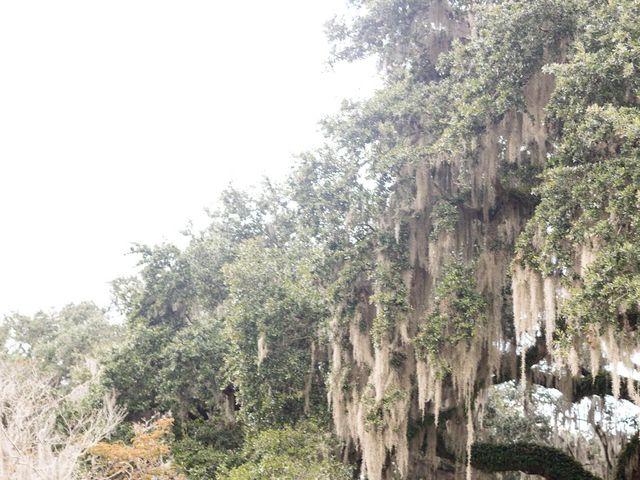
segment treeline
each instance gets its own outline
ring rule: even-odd
[[[349,209],[349,199],[339,200],[336,182],[342,182],[341,172],[333,171],[324,176],[318,166],[333,168],[327,159],[310,154],[301,159],[289,181],[281,185],[265,184],[264,191],[255,197],[231,188],[224,192],[208,228],[201,232],[189,232],[189,245],[182,250],[174,245],[136,246],[131,251],[139,257],[139,275],[113,281],[114,304],[125,318],[124,326],[109,322],[104,311],[91,304],[71,305],[54,314],[39,313],[34,316],[10,315],[2,322],[8,359],[28,359],[64,395],[80,385],[91,385],[92,391],[85,401],[97,403],[105,392],[117,392],[118,404],[126,408],[126,418],[113,439],[132,440],[131,425],[161,414],[172,416],[171,449],[178,466],[191,478],[254,478],[260,470],[260,478],[351,478],[351,468],[335,461],[339,442],[331,438],[325,382],[328,370],[327,339],[331,308],[330,295],[340,244],[350,245],[340,210],[327,210],[325,220],[314,214],[315,204],[300,205],[295,198],[327,195]]]

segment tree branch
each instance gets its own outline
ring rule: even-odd
[[[528,474],[539,475],[548,480],[602,480],[586,470],[583,466],[568,455],[557,449],[550,447],[527,443],[517,443],[506,445],[499,445],[484,443],[477,443],[472,446],[471,465],[476,469],[491,473],[518,471]]]

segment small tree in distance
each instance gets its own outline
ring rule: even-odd
[[[90,449],[91,459],[91,472],[87,478],[94,480],[110,479],[115,480],[145,480],[149,479],[160,480],[186,480],[184,476],[178,473],[172,464],[170,448],[166,441],[171,435],[171,428],[174,422],[173,417],[163,417],[133,424],[134,436],[130,446],[121,442],[113,443],[101,442]]]
[[[31,362],[26,360],[10,361],[0,361],[0,450],[0,478],[16,480],[68,480],[73,478],[80,462],[90,448],[114,430],[124,417],[124,410],[116,406],[114,395],[106,395],[97,405],[88,402],[89,384],[82,384],[65,395],[55,388],[51,379],[39,372]]]

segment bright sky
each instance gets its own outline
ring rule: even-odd
[[[133,259],[124,255],[132,242],[154,243],[176,239],[188,220],[201,218],[203,207],[212,205],[219,192],[230,182],[243,186],[258,182],[263,175],[282,177],[293,162],[292,154],[320,144],[317,122],[323,115],[336,111],[342,98],[367,95],[375,85],[373,62],[327,70],[328,47],[323,30],[324,21],[343,9],[344,0],[246,0],[242,2],[207,0],[18,0],[0,2],[0,314],[18,310],[24,314],[87,299],[106,305],[109,300],[109,280],[132,271]]]

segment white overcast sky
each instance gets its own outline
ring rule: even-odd
[[[293,162],[293,154],[320,144],[317,122],[323,115],[336,111],[342,98],[367,95],[376,85],[373,62],[330,70],[325,65],[329,49],[322,29],[326,20],[344,9],[344,0],[259,0],[229,1],[203,0],[0,0],[0,314],[15,311],[27,313],[89,299],[106,306],[109,300],[109,280],[132,271],[133,259],[124,255],[132,242],[154,243],[176,239],[190,218],[197,220],[229,182],[242,186],[257,183],[263,175],[282,177]]]

